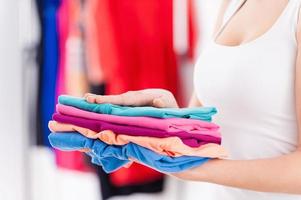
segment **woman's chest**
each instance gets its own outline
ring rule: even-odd
[[[195,67],[194,78],[194,84],[196,92],[202,103],[226,108],[236,106],[234,107],[246,110],[254,110],[253,105],[258,109],[265,108],[282,110],[285,109],[285,104],[293,103],[294,99],[294,86],[295,72],[296,50],[293,46],[283,44],[282,41],[274,44],[262,46],[250,46],[242,48],[236,48],[232,49],[227,47],[217,46],[213,44],[201,55]]]

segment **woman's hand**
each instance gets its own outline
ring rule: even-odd
[[[118,105],[131,106],[151,106],[161,108],[177,108],[178,106],[176,99],[170,91],[162,89],[144,89],[146,90],[130,91],[129,91],[125,93],[117,95],[96,95],[89,93],[85,94],[85,98],[88,102],[93,103],[109,103]]]

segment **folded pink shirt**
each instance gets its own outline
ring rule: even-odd
[[[131,142],[139,145],[154,151],[160,154],[176,157],[185,155],[188,156],[195,156],[213,158],[223,158],[227,156],[227,153],[223,147],[217,144],[211,143],[206,144],[199,147],[190,147],[184,144],[181,139],[177,137],[159,138],[144,136],[134,136],[118,134],[108,130],[102,131],[98,133],[89,129],[70,124],[61,123],[54,121],[49,121],[49,129],[53,132],[69,132],[76,131],[89,138],[94,139],[99,139],[104,142],[111,145],[124,145]]]
[[[162,119],[147,117],[130,117],[102,114],[85,111],[74,107],[58,104],[56,108],[58,113],[71,116],[85,118],[87,119],[100,120],[107,122],[124,125],[129,125],[141,127],[148,128],[163,130],[170,132],[184,131],[190,133],[200,134],[207,135],[213,136],[218,138],[222,138],[219,132],[218,133],[219,126],[213,123],[199,120],[192,119],[178,118],[170,118]]]

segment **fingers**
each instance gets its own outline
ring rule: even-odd
[[[87,93],[84,95],[84,99],[85,98],[87,102],[92,103],[96,103],[96,97],[97,95],[91,93]]]
[[[118,95],[96,95],[88,93],[84,97],[88,102],[93,103],[99,103],[99,104],[103,103],[107,103],[119,105],[130,106],[141,106],[152,105],[152,100],[157,96],[159,95],[155,94],[147,94],[141,91],[131,91]]]
[[[177,108],[178,106],[178,105],[175,99],[171,93],[171,97],[168,93],[167,95],[163,95],[158,98],[155,98],[152,103],[153,104],[152,106],[160,108]]]
[[[85,95],[84,93],[84,98],[86,98],[91,95],[95,95],[91,93],[86,93]]]
[[[102,104],[103,103],[107,103],[120,105],[124,105],[125,101],[124,103],[124,97],[123,99],[122,95],[96,95],[96,103]]]
[[[90,103],[108,103],[122,105],[123,102],[122,98],[118,97],[121,95],[97,95],[89,93],[88,93],[84,95],[84,98]]]
[[[172,93],[166,90],[160,89],[146,89],[144,90],[135,91],[131,91],[118,95],[97,95],[89,93],[85,94],[84,97],[88,102],[93,103],[107,103],[119,105],[130,106],[152,106],[156,107],[161,108],[167,107],[172,108],[178,107],[177,103]]]

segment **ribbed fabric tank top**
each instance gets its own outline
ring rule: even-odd
[[[289,0],[288,4],[276,21],[269,30],[257,38],[249,42],[236,46],[227,46],[215,43],[214,38],[203,51],[200,56],[195,66],[194,79],[194,85],[197,96],[202,103],[207,106],[216,106],[219,112],[213,121],[221,126],[221,131],[223,140],[222,144],[230,153],[230,159],[254,159],[274,157],[289,153],[295,150],[298,144],[298,134],[297,119],[295,107],[295,89],[294,85],[295,75],[295,67],[297,52],[297,43],[296,36],[299,10],[301,4],[301,0]],[[280,200],[301,199],[301,196],[294,195],[267,193],[257,192],[221,186],[212,185],[212,196],[205,199],[220,200],[231,200],[235,199],[242,200]],[[233,9],[232,14],[237,10]],[[227,22],[232,17],[228,17]]]

